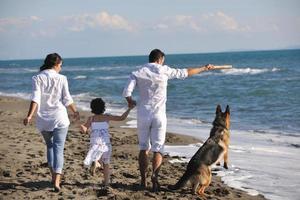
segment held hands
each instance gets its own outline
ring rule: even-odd
[[[129,104],[128,102],[128,108],[129,110],[133,109],[136,105],[136,101],[132,100]]]
[[[136,101],[132,99],[131,95],[130,97],[126,97],[126,98],[128,105],[128,109],[133,109],[136,105]]]
[[[73,119],[76,121],[80,120],[80,115],[78,111],[77,111],[73,113]]]

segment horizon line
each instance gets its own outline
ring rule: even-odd
[[[242,52],[240,53],[247,52],[268,51],[274,51],[293,50],[300,50],[299,46],[295,48],[290,48],[272,49],[244,49],[230,50],[218,51],[200,52],[181,53],[174,53],[166,54],[166,56],[179,55],[202,54],[208,54],[227,53],[237,53]],[[68,59],[80,59],[99,58],[105,58],[124,57],[136,57],[149,56],[147,55],[118,55],[114,56],[95,56],[77,57],[69,57],[63,58],[63,60]],[[0,61],[18,61],[37,60],[41,60],[45,58],[18,58],[16,59],[0,59]]]

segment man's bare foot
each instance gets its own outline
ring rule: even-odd
[[[151,177],[152,185],[152,192],[159,192],[160,190],[160,185],[158,181],[158,177],[157,176],[153,176]]]
[[[144,181],[142,178],[140,186],[143,188],[146,188],[147,187],[147,183],[145,179]]]

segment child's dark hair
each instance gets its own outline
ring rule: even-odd
[[[105,111],[105,102],[100,98],[96,98],[92,100],[90,104],[91,112],[94,114],[103,114]]]

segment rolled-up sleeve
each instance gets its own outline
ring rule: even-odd
[[[39,85],[38,80],[36,76],[33,76],[32,79],[32,88],[31,101],[36,102],[34,103],[40,104],[41,100],[41,90]]]
[[[188,70],[186,69],[177,69],[166,66],[165,65],[166,69],[166,73],[169,79],[175,79],[173,78],[180,79],[184,79],[188,77]]]
[[[123,91],[123,92],[122,96],[124,97],[128,97],[132,95],[133,90],[135,89],[136,83],[136,78],[133,73],[132,73],[129,78],[127,83]]]
[[[66,107],[73,103],[73,100],[71,96],[69,91],[68,82],[66,77],[64,77],[64,80],[62,90],[62,101],[65,107],[66,105]]]

